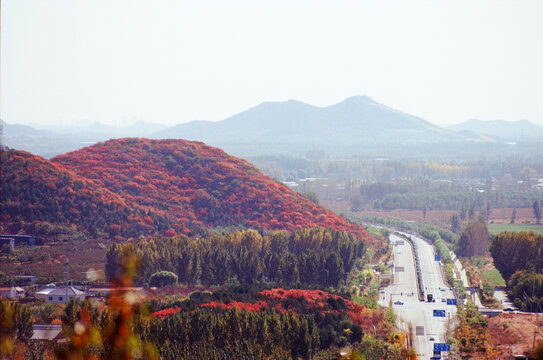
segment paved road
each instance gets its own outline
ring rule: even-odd
[[[494,293],[494,297],[499,301],[501,306],[505,309],[507,308],[512,309],[516,311],[518,311],[518,309],[510,300],[507,294],[504,290],[495,290]]]
[[[419,359],[430,359],[433,354],[433,343],[438,342],[445,342],[445,336],[447,320],[456,314],[456,306],[446,305],[446,299],[454,297],[452,292],[445,283],[439,264],[434,258],[435,253],[433,247],[422,239],[412,236],[413,241],[416,245],[420,261],[423,284],[426,294],[431,293],[434,297],[436,302],[430,303],[419,301],[415,267],[415,261],[411,244],[395,235],[391,235],[390,239],[393,245],[394,268],[394,283],[385,289],[380,295],[380,304],[384,306],[392,306],[397,316],[397,326],[407,332],[411,326],[413,337],[413,344]],[[445,310],[446,317],[433,317],[433,310]],[[416,335],[417,327],[423,327],[424,334]],[[404,304],[393,304],[398,301]]]

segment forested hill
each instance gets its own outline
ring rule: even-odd
[[[181,140],[155,140],[128,138],[107,141],[73,152],[55,157],[52,162],[72,171],[121,198],[130,207],[143,213],[130,216],[133,221],[153,226],[156,220],[166,219],[170,226],[165,230],[162,225],[159,232],[168,235],[196,233],[202,229],[220,226],[228,227],[240,225],[257,229],[282,230],[290,231],[306,227],[318,226],[349,232],[361,238],[368,237],[364,229],[351,223],[264,175],[248,162],[228,155],[221,150],[201,143]],[[126,228],[126,223],[120,222],[121,232]]]
[[[16,232],[23,229],[32,233],[51,234],[73,225],[86,230],[93,235],[104,234],[130,236],[153,230],[143,224],[138,224],[136,219],[145,213],[141,208],[128,205],[122,197],[71,171],[60,165],[26,152],[15,150],[2,150],[1,154],[2,166],[0,188],[0,219],[5,232]],[[154,221],[164,227],[166,226],[164,218],[155,217]]]

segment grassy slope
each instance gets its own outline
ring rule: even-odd
[[[483,270],[482,275],[493,287],[506,286],[505,281],[498,270],[494,269],[490,270]]]

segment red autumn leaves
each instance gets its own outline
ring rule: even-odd
[[[159,216],[165,216],[171,225],[159,232],[164,235],[171,236],[190,232],[198,228],[236,225],[240,224],[258,229],[281,230],[292,231],[296,229],[318,226],[352,233],[362,238],[368,237],[364,229],[349,222],[266,176],[246,161],[228,155],[221,150],[198,142],[179,140],[117,139],[55,157],[52,162],[60,164],[123,198],[130,207]],[[145,229],[152,231],[148,215],[131,218]],[[123,230],[126,224],[117,223]]]
[[[214,301],[207,302],[200,305],[202,308],[229,309],[234,308],[251,312],[258,312],[271,309],[273,308],[282,313],[286,313],[290,310],[296,313],[296,308],[288,304],[288,299],[295,299],[304,303],[306,310],[320,312],[323,316],[327,313],[338,315],[340,311],[344,311],[354,324],[363,325],[367,322],[361,314],[365,308],[339,296],[320,290],[311,290],[293,289],[287,290],[280,288],[275,288],[270,290],[265,290],[258,293],[258,297],[262,299],[255,302],[242,302],[233,300],[226,303]],[[168,316],[183,310],[176,306],[155,312],[151,316],[163,319]],[[344,308],[337,310],[332,307],[330,298],[344,304]]]

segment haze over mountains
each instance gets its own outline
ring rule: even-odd
[[[154,135],[159,138],[183,138],[201,141],[228,149],[236,145],[244,145],[248,148],[252,145],[262,145],[275,152],[281,152],[277,145],[292,151],[293,144],[296,148],[315,149],[327,149],[341,147],[343,151],[352,146],[383,144],[398,142],[398,138],[413,142],[464,141],[464,136],[438,127],[422,119],[390,108],[378,103],[366,96],[356,96],[347,99],[340,103],[327,107],[319,107],[292,100],[284,102],[266,102],[219,122],[195,121],[177,125]]]
[[[156,132],[166,128],[166,125],[146,122],[140,120],[128,126],[122,127],[118,127],[96,122],[86,126],[48,126],[38,129],[30,126],[17,124],[11,124],[0,120],[3,126],[5,145],[13,149],[24,150],[43,157],[50,158],[66,152],[76,150],[100,141],[108,140],[113,138],[132,137],[149,137]]]
[[[161,139],[173,138],[202,141],[207,144],[219,147],[232,154],[243,156],[283,154],[302,156],[308,151],[317,150],[334,155],[360,155],[372,152],[377,153],[393,148],[400,154],[406,148],[415,146],[426,149],[439,144],[451,147],[477,146],[481,144],[543,139],[543,128],[525,120],[517,122],[472,120],[445,128],[440,127],[418,117],[391,108],[377,102],[366,96],[353,96],[337,104],[326,107],[318,107],[294,100],[282,102],[265,102],[221,121],[193,121],[169,127],[141,121],[131,126],[121,128],[95,123],[85,128],[67,130],[51,129],[47,131],[39,131],[25,125],[5,124],[5,143],[8,147],[26,150],[45,157],[49,157],[85,146],[98,141],[128,136]]]
[[[517,142],[527,140],[539,139],[543,138],[543,127],[538,126],[526,120],[523,120],[512,122],[501,120],[491,120],[485,121],[477,119],[472,119],[462,123],[449,126],[448,128],[459,132],[463,132],[467,131],[481,135],[483,135],[500,140]]]

